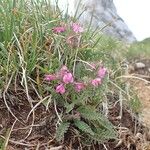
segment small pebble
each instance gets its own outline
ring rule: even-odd
[[[137,62],[137,64],[136,62],[134,68],[137,69],[142,69],[146,67],[146,65],[145,64],[141,62]]]

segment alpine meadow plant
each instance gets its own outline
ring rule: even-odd
[[[90,69],[91,74],[88,72],[90,71],[85,69],[86,74],[87,73],[84,77],[80,78],[76,77],[75,71],[73,76],[72,72],[68,69],[68,67],[64,65],[58,70],[52,74],[46,74],[44,80],[46,81],[45,86],[51,87],[49,92],[52,96],[52,100],[53,98],[57,103],[57,107],[58,107],[62,110],[61,115],[62,118],[57,129],[56,134],[56,138],[59,142],[60,141],[64,138],[64,134],[70,129],[68,128],[73,128],[78,130],[78,132],[84,135],[83,141],[85,137],[90,139],[91,140],[95,140],[101,142],[116,137],[115,130],[114,130],[112,125],[109,121],[102,113],[103,112],[98,112],[97,108],[102,107],[101,105],[102,101],[101,98],[103,97],[104,87],[106,83],[105,78],[107,78],[107,69],[103,67],[101,67],[96,64],[93,66],[98,66],[91,70]],[[99,134],[97,131],[101,132],[103,134]],[[61,137],[60,135],[61,132]]]

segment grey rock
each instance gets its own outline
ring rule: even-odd
[[[113,2],[113,0],[82,0],[80,3],[80,0],[76,0],[74,3],[74,8],[76,11],[77,7],[78,6],[79,6],[78,13],[79,16],[82,13],[81,17],[79,19],[82,24],[87,25],[91,22],[90,21],[92,17],[92,21],[91,25],[94,29],[97,28],[103,28],[102,32],[103,32],[114,37],[122,40],[126,42],[132,43],[132,42],[136,41],[136,39],[135,37],[128,27],[124,21],[117,13],[116,7],[115,6]],[[105,27],[105,28],[102,27],[106,26]]]
[[[142,69],[146,67],[146,65],[145,64],[141,62],[137,62],[137,64],[136,62],[134,68],[137,69]]]

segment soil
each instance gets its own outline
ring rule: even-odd
[[[130,67],[134,69],[130,70],[130,74],[133,74],[131,75],[137,78],[135,78],[129,79],[129,82],[132,86],[136,92],[138,97],[141,102],[142,106],[142,111],[140,112],[142,112],[140,116],[142,123],[148,127],[150,127],[150,110],[149,112],[150,108],[150,59],[146,59],[138,60],[138,59],[133,63],[130,65],[133,67]],[[144,64],[145,67],[139,68],[135,67],[136,65],[134,64],[139,63],[139,62],[143,64]]]
[[[140,119],[144,125],[150,127],[150,110],[149,112],[150,108],[150,85],[145,82],[142,81],[137,79],[133,79],[129,81],[131,82],[134,89],[135,89],[136,93],[138,93],[138,96],[141,102],[142,107],[141,110]]]

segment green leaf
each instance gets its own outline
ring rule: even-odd
[[[79,112],[83,118],[87,119],[93,122],[93,121],[97,121],[98,125],[97,123],[97,126],[101,126],[108,129],[109,130],[113,130],[113,126],[109,120],[102,114],[100,112],[96,112],[96,111],[97,110],[92,107],[88,106],[84,107],[86,106],[82,106],[78,108],[77,111],[79,111]]]
[[[133,112],[138,113],[140,112],[141,108],[141,103],[138,97],[136,95],[129,101],[129,105],[133,111]]]
[[[92,138],[96,141],[102,141],[102,142],[106,140],[112,139],[116,139],[117,137],[117,135],[115,131],[114,130],[110,130],[99,128],[95,128],[94,132],[95,132],[94,136],[91,136],[91,138]]]
[[[90,120],[98,120],[99,118],[99,113],[96,112],[95,109],[89,106],[83,107],[85,106],[80,106],[77,110],[78,112],[79,110],[79,112],[83,118]]]
[[[82,131],[91,135],[94,135],[94,133],[91,128],[88,124],[84,122],[79,120],[75,120],[74,123],[75,126],[77,127]]]
[[[70,103],[65,103],[66,111],[66,113],[69,113],[74,107],[74,103],[68,104]]]
[[[70,125],[70,123],[68,122],[62,122],[59,126],[56,131],[56,139],[57,141],[61,141],[64,137],[64,135],[67,131]]]

